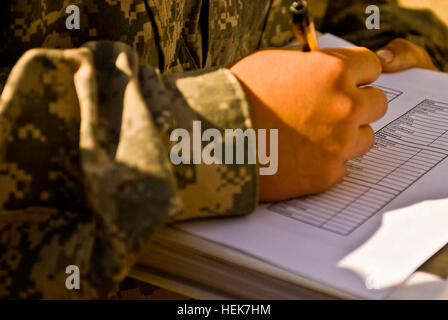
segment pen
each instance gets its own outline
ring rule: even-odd
[[[299,0],[292,3],[290,7],[290,11],[292,15],[292,20],[293,30],[296,37],[302,45],[302,51],[311,51],[318,50],[318,43],[313,19],[312,18],[309,13],[308,5],[307,1],[303,0]]]

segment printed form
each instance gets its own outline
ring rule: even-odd
[[[326,193],[260,206],[254,214],[241,218],[193,222],[179,225],[182,230],[246,253],[315,282],[315,287],[324,290],[328,288],[345,293],[347,297],[373,298],[384,298],[391,294],[396,286],[403,282],[423,263],[448,242],[448,160],[448,75],[419,69],[415,69],[396,74],[383,74],[374,85],[382,89],[388,96],[389,108],[385,117],[372,125],[377,135],[375,145],[368,153],[348,162],[346,175],[342,182]],[[321,47],[352,46],[343,40],[328,34],[319,39]]]
[[[448,104],[427,99],[425,99],[412,109],[377,132],[375,145],[370,152],[363,156],[350,161],[347,165],[348,170],[345,178],[339,185],[324,194],[272,205],[268,209],[286,216],[342,235],[347,235],[355,230],[373,215],[426,174],[448,156]],[[396,96],[396,92],[389,96],[391,102]]]

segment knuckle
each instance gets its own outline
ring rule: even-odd
[[[381,89],[372,86],[368,89],[372,91],[371,92],[369,102],[370,106],[375,109],[378,110],[378,117],[382,117],[387,112],[388,104],[388,98],[385,92]]]
[[[355,97],[347,94],[348,95],[344,95],[344,103],[345,109],[347,113],[347,117],[348,117],[352,116],[355,112],[356,107],[357,105]]]
[[[367,48],[363,47],[359,47],[358,49],[360,54],[362,54],[364,58],[363,60],[365,61],[378,77],[381,74],[382,70],[382,65],[380,60],[378,56],[374,52]]]
[[[326,146],[326,151],[329,163],[339,163],[346,160],[346,156],[348,152],[352,146],[352,140],[353,135],[348,132],[348,130],[340,131],[337,137],[330,142]]]
[[[384,116],[387,111],[388,105],[388,98],[385,92],[382,90],[378,88],[374,87],[372,87],[373,97],[372,101],[375,105],[372,106],[378,110],[378,118],[380,118]]]
[[[326,69],[329,74],[331,78],[331,79],[336,81],[344,77],[347,73],[347,67],[346,62],[341,58],[332,56],[334,57],[328,57],[328,61],[326,65]]]
[[[374,54],[371,50],[365,47],[356,47],[358,48],[354,48],[354,50],[357,50],[359,54],[367,55]]]
[[[381,61],[377,55],[375,53],[371,52],[370,51],[371,63],[371,67],[375,74],[377,78],[378,77],[380,76],[383,70],[383,67]]]
[[[349,94],[340,94],[335,105],[334,111],[336,114],[336,119],[340,121],[347,121],[352,118],[355,114],[356,113],[357,105],[355,97]]]

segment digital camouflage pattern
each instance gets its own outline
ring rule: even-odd
[[[34,47],[57,48],[69,48],[78,47],[87,41],[103,40],[120,41],[134,47],[139,54],[140,63],[157,66],[164,71],[175,72],[214,66],[223,66],[250,54],[262,45],[266,46],[275,44],[282,45],[292,37],[289,19],[285,19],[289,0],[247,1],[237,0],[209,0],[177,1],[147,0],[148,12],[144,0],[128,0],[124,1],[114,0],[78,0],[68,1],[46,0],[42,2],[27,0],[23,0],[12,3],[13,16],[8,36],[9,54],[18,57],[28,49]],[[68,16],[65,12],[66,7],[72,4],[78,5],[81,12],[81,30],[66,30],[65,21]]]
[[[162,37],[160,43],[166,73],[162,76],[152,65],[160,62],[154,39],[153,28],[142,1],[103,1],[67,2],[45,1],[45,7],[18,0],[13,6],[12,37],[9,47],[20,52],[32,47],[76,47],[90,39],[110,39],[118,41],[89,42],[76,50],[35,49],[28,51],[16,64],[3,91],[0,109],[0,240],[0,296],[14,298],[51,298],[106,297],[125,276],[141,250],[155,230],[165,221],[211,216],[245,214],[253,210],[257,201],[257,165],[184,165],[173,167],[168,158],[170,131],[179,127],[191,130],[192,120],[201,120],[203,128],[250,128],[251,124],[248,105],[238,81],[225,69],[213,68],[185,73],[173,73],[201,66],[200,49],[202,42],[197,23],[201,3],[193,6],[182,1],[151,3],[152,10]],[[263,38],[263,23],[256,25],[257,33],[247,32],[255,26],[250,22],[267,20],[270,3],[243,6],[241,1],[210,1],[210,11],[221,19],[218,25],[210,24],[209,47],[217,51],[206,59],[209,65],[225,65],[254,51],[263,40],[268,45],[269,39]],[[65,6],[78,3],[83,13],[81,25],[84,29],[72,32],[65,29]],[[70,291],[65,288],[65,267],[76,264],[81,270],[81,290]],[[277,33],[287,39],[279,29],[265,33],[274,39]],[[244,20],[241,13],[254,15],[249,21]],[[273,14],[277,14],[278,2],[271,5]],[[228,37],[233,37],[234,45],[223,41]],[[221,53],[223,47],[239,48]],[[241,40],[249,43],[240,47]]]
[[[162,223],[201,217],[248,214],[257,204],[257,165],[171,165],[168,156],[170,147],[169,134],[175,127],[191,130],[192,120],[201,120],[203,128],[251,128],[249,107],[239,83],[225,67],[260,48],[283,45],[292,39],[287,0],[244,1],[240,0],[154,0],[44,1],[13,0],[2,56],[14,62],[22,56],[11,71],[12,63],[0,66],[0,79],[3,89],[0,105],[0,298],[104,298],[115,290],[153,234]],[[81,290],[65,290],[65,267],[76,264],[81,270]],[[72,3],[81,8],[81,30],[67,30],[65,8]]]

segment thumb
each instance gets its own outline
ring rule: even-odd
[[[389,73],[392,72],[397,72],[416,67],[433,70],[437,70],[432,61],[428,53],[422,48],[405,39],[398,38],[393,40],[383,48],[377,51],[376,54],[380,58],[383,68],[383,72]]]

